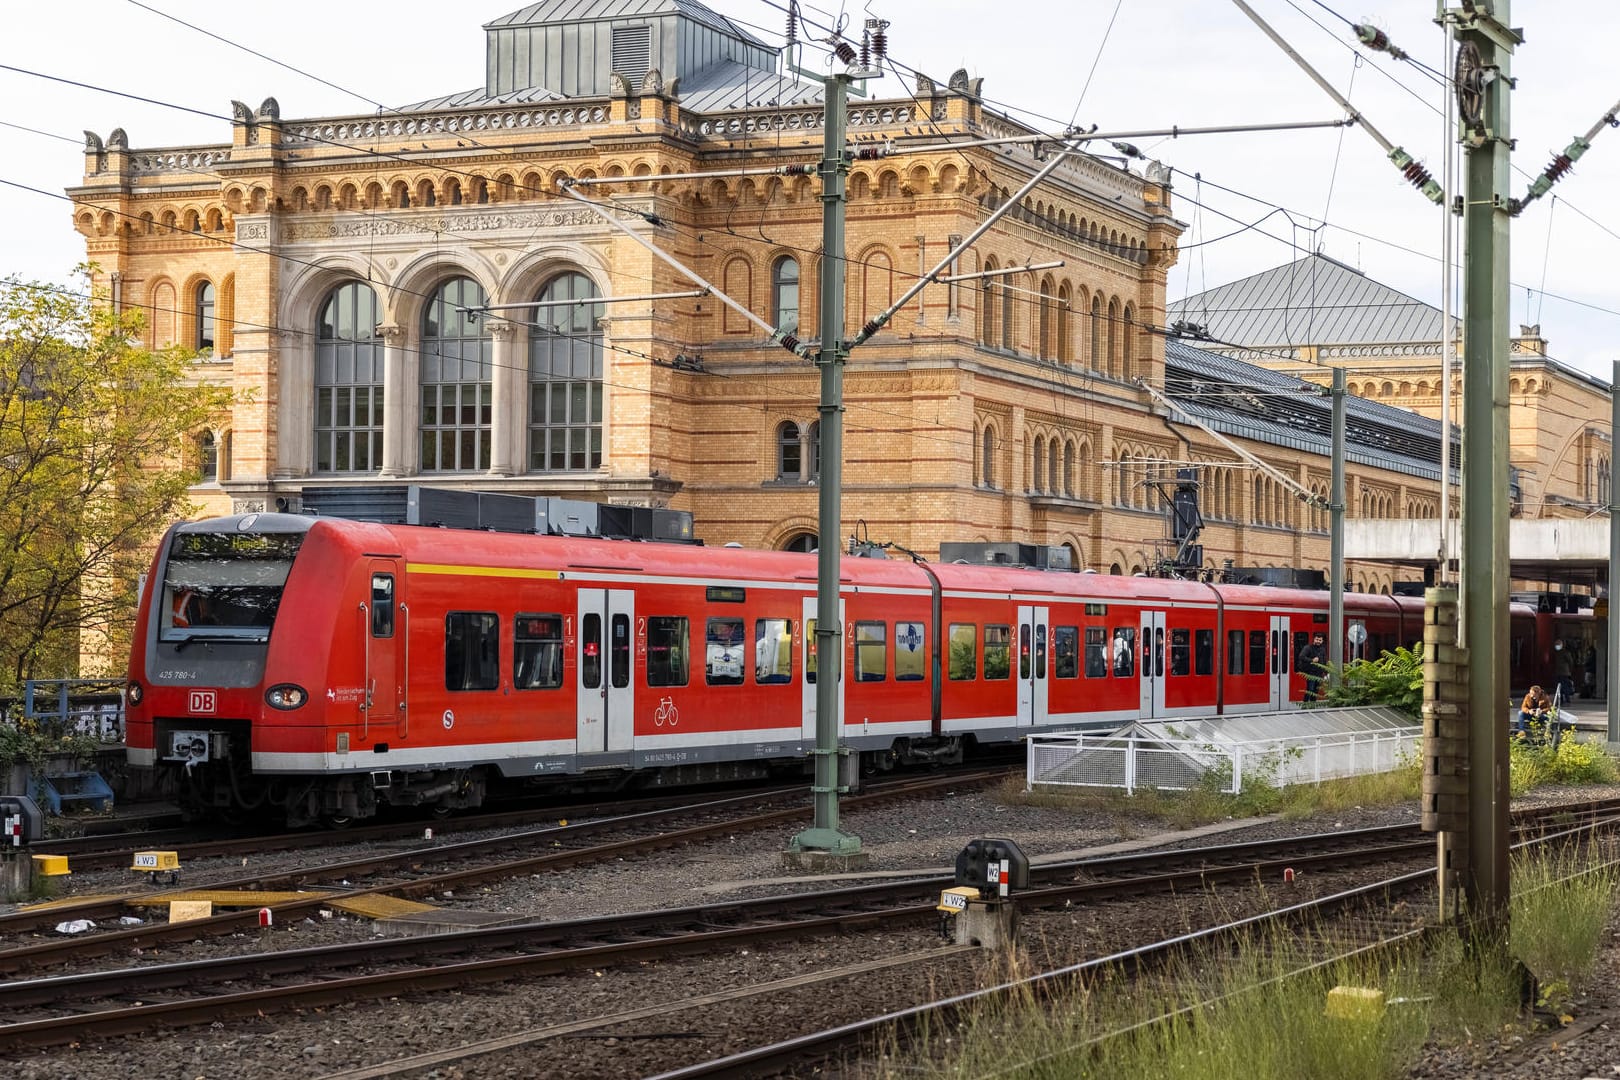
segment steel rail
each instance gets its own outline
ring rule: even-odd
[[[561,923],[537,923],[452,934],[397,939],[59,977],[0,985],[0,1003],[9,1015],[33,1005],[70,1003],[71,1015],[0,1025],[0,1051],[48,1045],[89,1037],[140,1032],[154,1023],[177,1025],[250,1012],[436,989],[446,986],[496,982],[708,952],[718,948],[760,944],[932,919],[940,881],[911,881],[844,890]],[[1197,868],[1152,877],[1072,883],[1019,894],[1025,906],[1044,906],[1203,887],[1217,880],[1243,879],[1290,861]],[[401,961],[498,945],[523,950],[513,955],[222,994],[206,992],[209,986],[242,980]],[[1414,843],[1307,857],[1308,863],[1386,861],[1393,857],[1422,857],[1432,852],[1432,843]],[[144,995],[180,987],[200,996],[157,1004],[84,1011],[98,994]],[[895,905],[875,910],[861,903],[892,898]],[[843,909],[830,914],[802,910],[828,906]],[[727,918],[742,924],[719,928],[713,924]],[[626,941],[624,936],[659,934]]]
[[[1436,872],[1429,868],[1273,911],[1181,935],[1145,947],[1123,951],[949,998],[905,1008],[793,1039],[754,1048],[724,1058],[663,1072],[646,1080],[691,1080],[764,1075],[810,1059],[824,1059],[836,1051],[858,1047],[883,1031],[895,1031],[908,1038],[924,1024],[936,1024],[961,1015],[970,1007],[1019,995],[1060,993],[1063,985],[1122,969],[1135,977],[1193,949],[1245,938],[1264,928],[1292,924],[1369,905],[1381,895],[1386,899],[1408,896],[1432,889]],[[1586,825],[1520,842],[1518,848],[1570,840],[1583,833],[1589,834],[1614,821],[1596,820]],[[1426,926],[1413,929],[1413,936],[1434,930]]]
[[[269,905],[278,915],[301,915],[345,898],[384,893],[409,897],[455,887],[579,865],[676,846],[723,835],[799,820],[811,813],[811,807],[803,805],[590,846],[368,886],[311,894],[308,898]],[[235,932],[257,926],[256,908],[177,924],[143,926],[86,937],[0,950],[0,974],[14,973],[123,950]],[[267,888],[354,876],[394,866],[419,864],[441,852],[468,854],[510,847],[514,837],[504,836],[433,848],[423,848],[279,874],[257,875],[208,884],[207,889]],[[851,804],[869,806],[934,792],[938,789],[997,781],[1005,774],[1001,769],[905,782],[850,798]],[[131,896],[0,917],[0,930],[53,925],[66,919],[105,917],[125,911]],[[543,840],[615,828],[659,817],[674,816],[691,808],[542,830],[532,835]],[[163,892],[142,897],[146,903],[162,903]]]

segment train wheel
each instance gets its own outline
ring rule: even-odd
[[[353,824],[354,819],[347,815],[326,815],[321,818],[321,826],[336,831],[345,830]]]

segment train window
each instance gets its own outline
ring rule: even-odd
[[[616,613],[611,616],[610,632],[611,636],[610,671],[610,683],[613,688],[628,687],[631,663],[629,616],[623,613]]]
[[[1044,624],[1037,624],[1035,628],[1036,645],[1035,666],[1035,678],[1040,679],[1046,678],[1046,642],[1047,628]]]
[[[808,683],[813,684],[817,682],[817,620],[809,618],[806,622],[805,649],[805,661],[806,679]]]
[[[1054,679],[1078,678],[1078,627],[1059,627],[1052,628],[1053,672]]]
[[[896,681],[922,681],[926,675],[926,632],[924,624],[919,622],[896,622],[895,627],[895,654],[894,665]]]
[[[1026,680],[1031,677],[1031,627],[1027,624],[1022,624],[1020,628],[1019,641],[1019,678]]]
[[[706,678],[709,685],[740,685],[744,680],[745,650],[742,643],[743,631],[743,621],[740,617],[708,618],[706,636]]]
[[[686,686],[689,680],[689,620],[685,617],[655,617],[647,619],[647,683],[649,687]]]
[[[755,666],[756,682],[763,684],[780,684],[792,682],[792,637],[791,622],[786,619],[756,619]]]
[[[371,633],[374,638],[391,638],[394,632],[394,578],[392,574],[373,574],[371,588]]]
[[[521,614],[515,619],[514,642],[514,686],[518,689],[549,689],[561,687],[563,680],[563,654],[562,621],[560,615],[535,615]]]
[[[1136,627],[1115,627],[1112,645],[1113,655],[1112,659],[1113,673],[1116,677],[1135,677],[1135,649]]]
[[[599,689],[601,684],[602,621],[600,614],[590,613],[583,616],[581,623],[581,676],[583,688],[591,689]]]
[[[882,622],[856,622],[855,627],[854,656],[855,680],[862,682],[885,681],[887,664],[886,624]]]
[[[1145,665],[1151,662],[1153,676],[1157,678],[1165,675],[1165,652],[1164,629],[1160,627],[1155,627],[1151,657],[1144,661]]]
[[[1191,632],[1184,628],[1175,628],[1170,631],[1171,642],[1170,649],[1170,674],[1174,676],[1184,676],[1190,674]]]
[[[977,627],[973,624],[951,624],[949,628],[949,679],[956,681],[964,681],[975,680],[977,673]]]
[[[987,625],[984,629],[984,658],[983,671],[985,680],[999,680],[1008,679],[1010,672],[1010,657],[1011,631],[1008,625]]]
[[[1213,674],[1214,660],[1214,630],[1196,630],[1194,637],[1194,675],[1207,676]]]
[[[1244,674],[1244,632],[1240,630],[1230,630],[1228,634],[1228,655],[1227,674],[1238,675]]]
[[[446,633],[445,656],[447,690],[492,690],[499,686],[499,620],[496,614],[479,612],[449,612],[446,616]]]
[[[1262,630],[1252,630],[1249,634],[1249,674],[1264,674],[1268,672],[1267,659],[1267,632]]]
[[[1085,673],[1087,678],[1101,678],[1107,676],[1109,668],[1106,627],[1087,627],[1085,633]]]
[[[1286,673],[1289,669],[1289,657],[1296,657],[1306,646],[1310,639],[1310,635],[1304,632],[1296,632],[1293,636],[1293,648],[1285,651],[1281,664],[1280,671]]]

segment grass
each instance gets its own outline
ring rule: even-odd
[[[1283,927],[1218,954],[1189,955],[1162,980],[1070,986],[1050,1001],[1025,992],[982,1004],[947,1027],[921,1033],[932,1054],[910,1053],[892,1045],[880,1073],[889,1077],[1048,1079],[1181,1076],[1193,1080],[1388,1080],[1405,1075],[1426,1043],[1485,1051],[1505,1029],[1516,1028],[1521,982],[1513,962],[1520,959],[1540,977],[1545,1005],[1554,1007],[1589,976],[1620,879],[1612,866],[1583,877],[1571,877],[1593,857],[1590,851],[1568,851],[1519,861],[1515,866],[1511,940],[1508,951],[1465,948],[1459,936],[1442,937],[1438,949],[1379,960],[1363,957],[1299,976],[1291,974],[1308,962],[1299,943],[1318,936]],[[1381,1013],[1354,1020],[1325,1015],[1324,1002],[1335,985],[1381,990],[1387,1006]],[[1018,974],[1016,958],[985,974],[984,984]]]
[[[1003,803],[1077,812],[1104,812],[1174,828],[1187,828],[1226,820],[1274,814],[1290,820],[1370,806],[1398,805],[1416,802],[1421,794],[1421,766],[1416,756],[1396,770],[1306,784],[1277,786],[1251,776],[1239,794],[1220,791],[1221,776],[1212,777],[1209,783],[1183,792],[1140,788],[1133,795],[1117,789],[1044,785],[1026,791],[1023,777],[1008,778],[997,793]],[[1510,782],[1513,796],[1541,787],[1589,785],[1620,782],[1620,767],[1601,745],[1567,738],[1555,749],[1510,742]]]
[[[1397,805],[1418,800],[1421,790],[1421,775],[1416,760],[1401,769],[1309,784],[1279,786],[1252,781],[1237,795],[1221,792],[1214,783],[1182,792],[1140,788],[1132,795],[1118,789],[1088,788],[1048,785],[1026,791],[1023,777],[1008,778],[997,793],[1005,803],[1079,812],[1107,812],[1130,818],[1144,818],[1178,829],[1226,820],[1272,814],[1291,819],[1373,805]]]

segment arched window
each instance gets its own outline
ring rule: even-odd
[[[1045,441],[1043,437],[1036,436],[1033,443],[1027,486],[1028,490],[1033,493],[1038,493],[1046,490],[1045,479]]]
[[[1070,338],[1070,315],[1072,304],[1072,295],[1069,283],[1065,282],[1059,287],[1054,315],[1056,324],[1055,331],[1055,358],[1058,362],[1067,364],[1073,362],[1072,348]]]
[[[604,305],[584,302],[601,296],[593,280],[581,273],[569,272],[550,279],[536,299],[541,302],[577,301],[569,304],[539,308],[541,324],[554,328],[530,331],[529,471],[533,472],[590,471],[602,466],[604,349],[598,323],[604,313]]]
[[[1054,359],[1054,340],[1055,336],[1054,317],[1054,297],[1052,293],[1052,283],[1050,277],[1043,279],[1038,300],[1038,335],[1037,354],[1040,359]]]
[[[993,426],[986,424],[982,434],[982,452],[981,456],[982,470],[982,485],[988,488],[995,486],[995,430]]]
[[[809,465],[808,480],[818,480],[821,460],[820,431],[820,423],[818,419],[810,424],[808,430],[808,459]]]
[[[380,467],[384,419],[383,346],[376,333],[378,306],[374,290],[360,282],[351,282],[335,288],[327,297],[318,320],[315,359],[315,472],[320,473],[351,473],[372,471]]]
[[[211,282],[203,281],[195,289],[195,338],[197,351],[207,353],[213,350],[215,339],[215,288]]]
[[[1117,300],[1110,300],[1107,311],[1107,371],[1111,376],[1123,378],[1124,374],[1121,369],[1119,350],[1119,310]]]
[[[787,481],[797,481],[801,479],[803,463],[802,442],[799,425],[796,421],[788,420],[779,425],[777,433],[777,479]]]
[[[1078,494],[1075,484],[1075,445],[1072,441],[1065,444],[1064,451],[1063,474],[1063,488],[1065,495],[1075,498]]]
[[[784,544],[782,550],[791,552],[810,553],[815,552],[818,546],[816,534],[805,532],[796,534],[788,539]]]
[[[1103,316],[1101,295],[1093,297],[1091,309],[1090,354],[1089,360],[1091,368],[1099,372],[1106,372],[1107,358],[1102,349],[1102,322]]]
[[[454,278],[437,287],[424,313],[420,362],[421,412],[421,472],[478,470],[489,465],[492,413],[491,383],[492,345],[486,323],[470,318],[465,309],[482,307],[486,301],[482,287],[469,278]]]
[[[1016,331],[1016,309],[1014,305],[1014,295],[1011,288],[1012,280],[1004,280],[1004,286],[999,290],[1001,311],[1000,315],[1001,347],[1009,351],[1015,351],[1017,346]]]
[[[205,431],[198,439],[197,444],[200,479],[201,483],[213,483],[219,480],[219,449],[213,431]]]
[[[988,347],[993,347],[1000,343],[1000,334],[995,286],[998,279],[993,277],[986,277],[983,281],[983,291],[980,304],[981,343]],[[998,267],[997,261],[992,258],[985,261],[984,267],[985,271],[995,271]]]
[[[1120,329],[1121,337],[1122,374],[1125,379],[1129,380],[1135,377],[1135,360],[1133,353],[1132,336],[1133,338],[1135,313],[1133,305],[1127,304],[1123,311],[1123,324]]]
[[[789,256],[782,256],[773,263],[772,274],[772,321],[780,329],[791,332],[796,331],[799,325],[800,293],[800,268],[797,260]]]
[[[1050,442],[1048,469],[1049,480],[1047,490],[1054,495],[1069,495],[1073,493],[1067,490],[1063,483],[1061,445],[1058,439],[1054,437]]]

